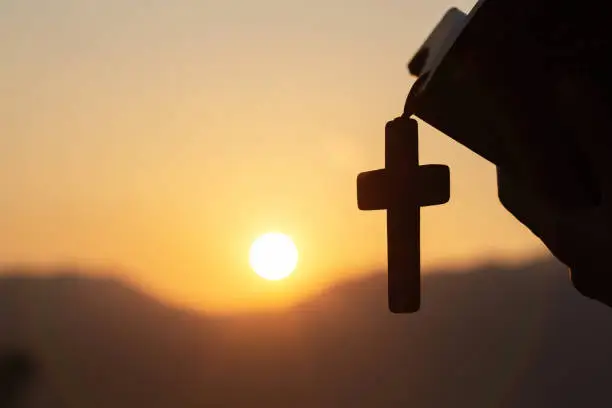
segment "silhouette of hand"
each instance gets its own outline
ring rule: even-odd
[[[570,268],[572,283],[579,292],[586,296],[603,302],[612,308],[612,276],[608,270],[612,252],[612,204],[609,197],[596,206],[572,211],[560,209],[555,203],[548,202],[536,193],[527,189],[509,175],[498,169],[499,198],[504,207],[537,236],[559,260]]]
[[[603,101],[595,99],[599,97],[598,93],[585,82],[561,83],[557,102],[565,104],[565,108],[576,113],[576,120],[571,121],[579,137],[580,148],[588,157],[597,180],[600,193],[600,202],[589,207],[571,210],[563,209],[560,203],[552,202],[529,188],[511,175],[498,168],[497,174],[498,180],[499,198],[504,207],[537,236],[559,260],[569,267],[572,283],[579,292],[586,296],[600,301],[612,307],[612,277],[609,264],[612,260],[612,126],[609,112],[605,112]],[[598,130],[589,131],[597,124]],[[595,104],[584,104],[589,100]],[[609,131],[602,132],[602,126]]]

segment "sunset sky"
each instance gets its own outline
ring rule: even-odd
[[[399,114],[412,81],[405,69],[407,61],[449,6],[469,10],[475,1],[409,0],[320,0],[298,1],[264,0],[2,0],[0,10],[0,263],[58,263],[118,269],[125,277],[173,302],[213,311],[234,311],[286,304],[335,283],[383,268],[386,257],[384,213],[362,213],[357,210],[355,180],[358,172],[383,166],[384,123]],[[425,269],[497,259],[514,260],[544,252],[540,243],[502,208],[497,199],[494,167],[440,133],[422,125],[421,162],[450,164],[452,177],[451,204],[423,210],[422,252]],[[298,269],[287,281],[268,282],[255,275],[248,266],[248,250],[253,239],[266,232],[279,230],[292,236],[301,254]]]

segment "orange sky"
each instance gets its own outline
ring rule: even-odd
[[[120,265],[128,278],[175,302],[217,311],[248,309],[294,299],[335,282],[364,273],[385,264],[384,213],[360,213],[356,206],[355,177],[359,171],[382,167],[384,123],[399,114],[412,80],[405,71],[406,62],[443,13],[452,4],[467,11],[475,1],[408,0],[314,0],[295,2],[276,0],[158,0],[138,1],[108,0],[6,0],[0,3],[0,230],[0,262],[70,262],[88,265]],[[423,262],[426,267],[530,256],[543,251],[542,246],[499,205],[496,196],[494,167],[444,136],[422,126],[421,162],[439,162],[452,166],[452,203],[423,211]],[[256,277],[248,267],[248,246],[257,235],[277,229],[291,235],[299,246],[301,261],[296,273],[290,280],[273,284]]]

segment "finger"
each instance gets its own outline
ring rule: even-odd
[[[560,117],[564,124],[568,126],[577,137],[576,141],[579,147],[589,160],[594,172],[593,176],[597,179],[602,195],[607,195],[606,200],[612,193],[612,168],[610,164],[612,157],[612,123],[609,106],[600,89],[589,79],[578,75],[561,77],[556,89],[557,94],[555,100],[558,102]]]
[[[497,170],[498,192],[498,196],[502,205],[522,223],[526,225],[534,234],[541,238],[550,234],[546,233],[552,228],[552,223],[553,217],[547,205],[539,198],[527,187],[517,182],[516,179],[498,167]]]
[[[498,167],[497,171],[498,185],[498,196],[503,206],[545,244],[555,257],[568,266],[576,265],[579,259],[583,258],[592,242],[592,238],[586,234],[586,229],[580,226],[581,213],[564,210],[549,202],[543,197]]]

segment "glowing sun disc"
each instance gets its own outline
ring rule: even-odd
[[[298,252],[295,245],[289,236],[281,233],[268,233],[257,238],[253,243],[250,249],[249,256],[249,262],[253,270],[260,276],[269,280],[280,280],[290,275],[296,269],[298,258]]]

